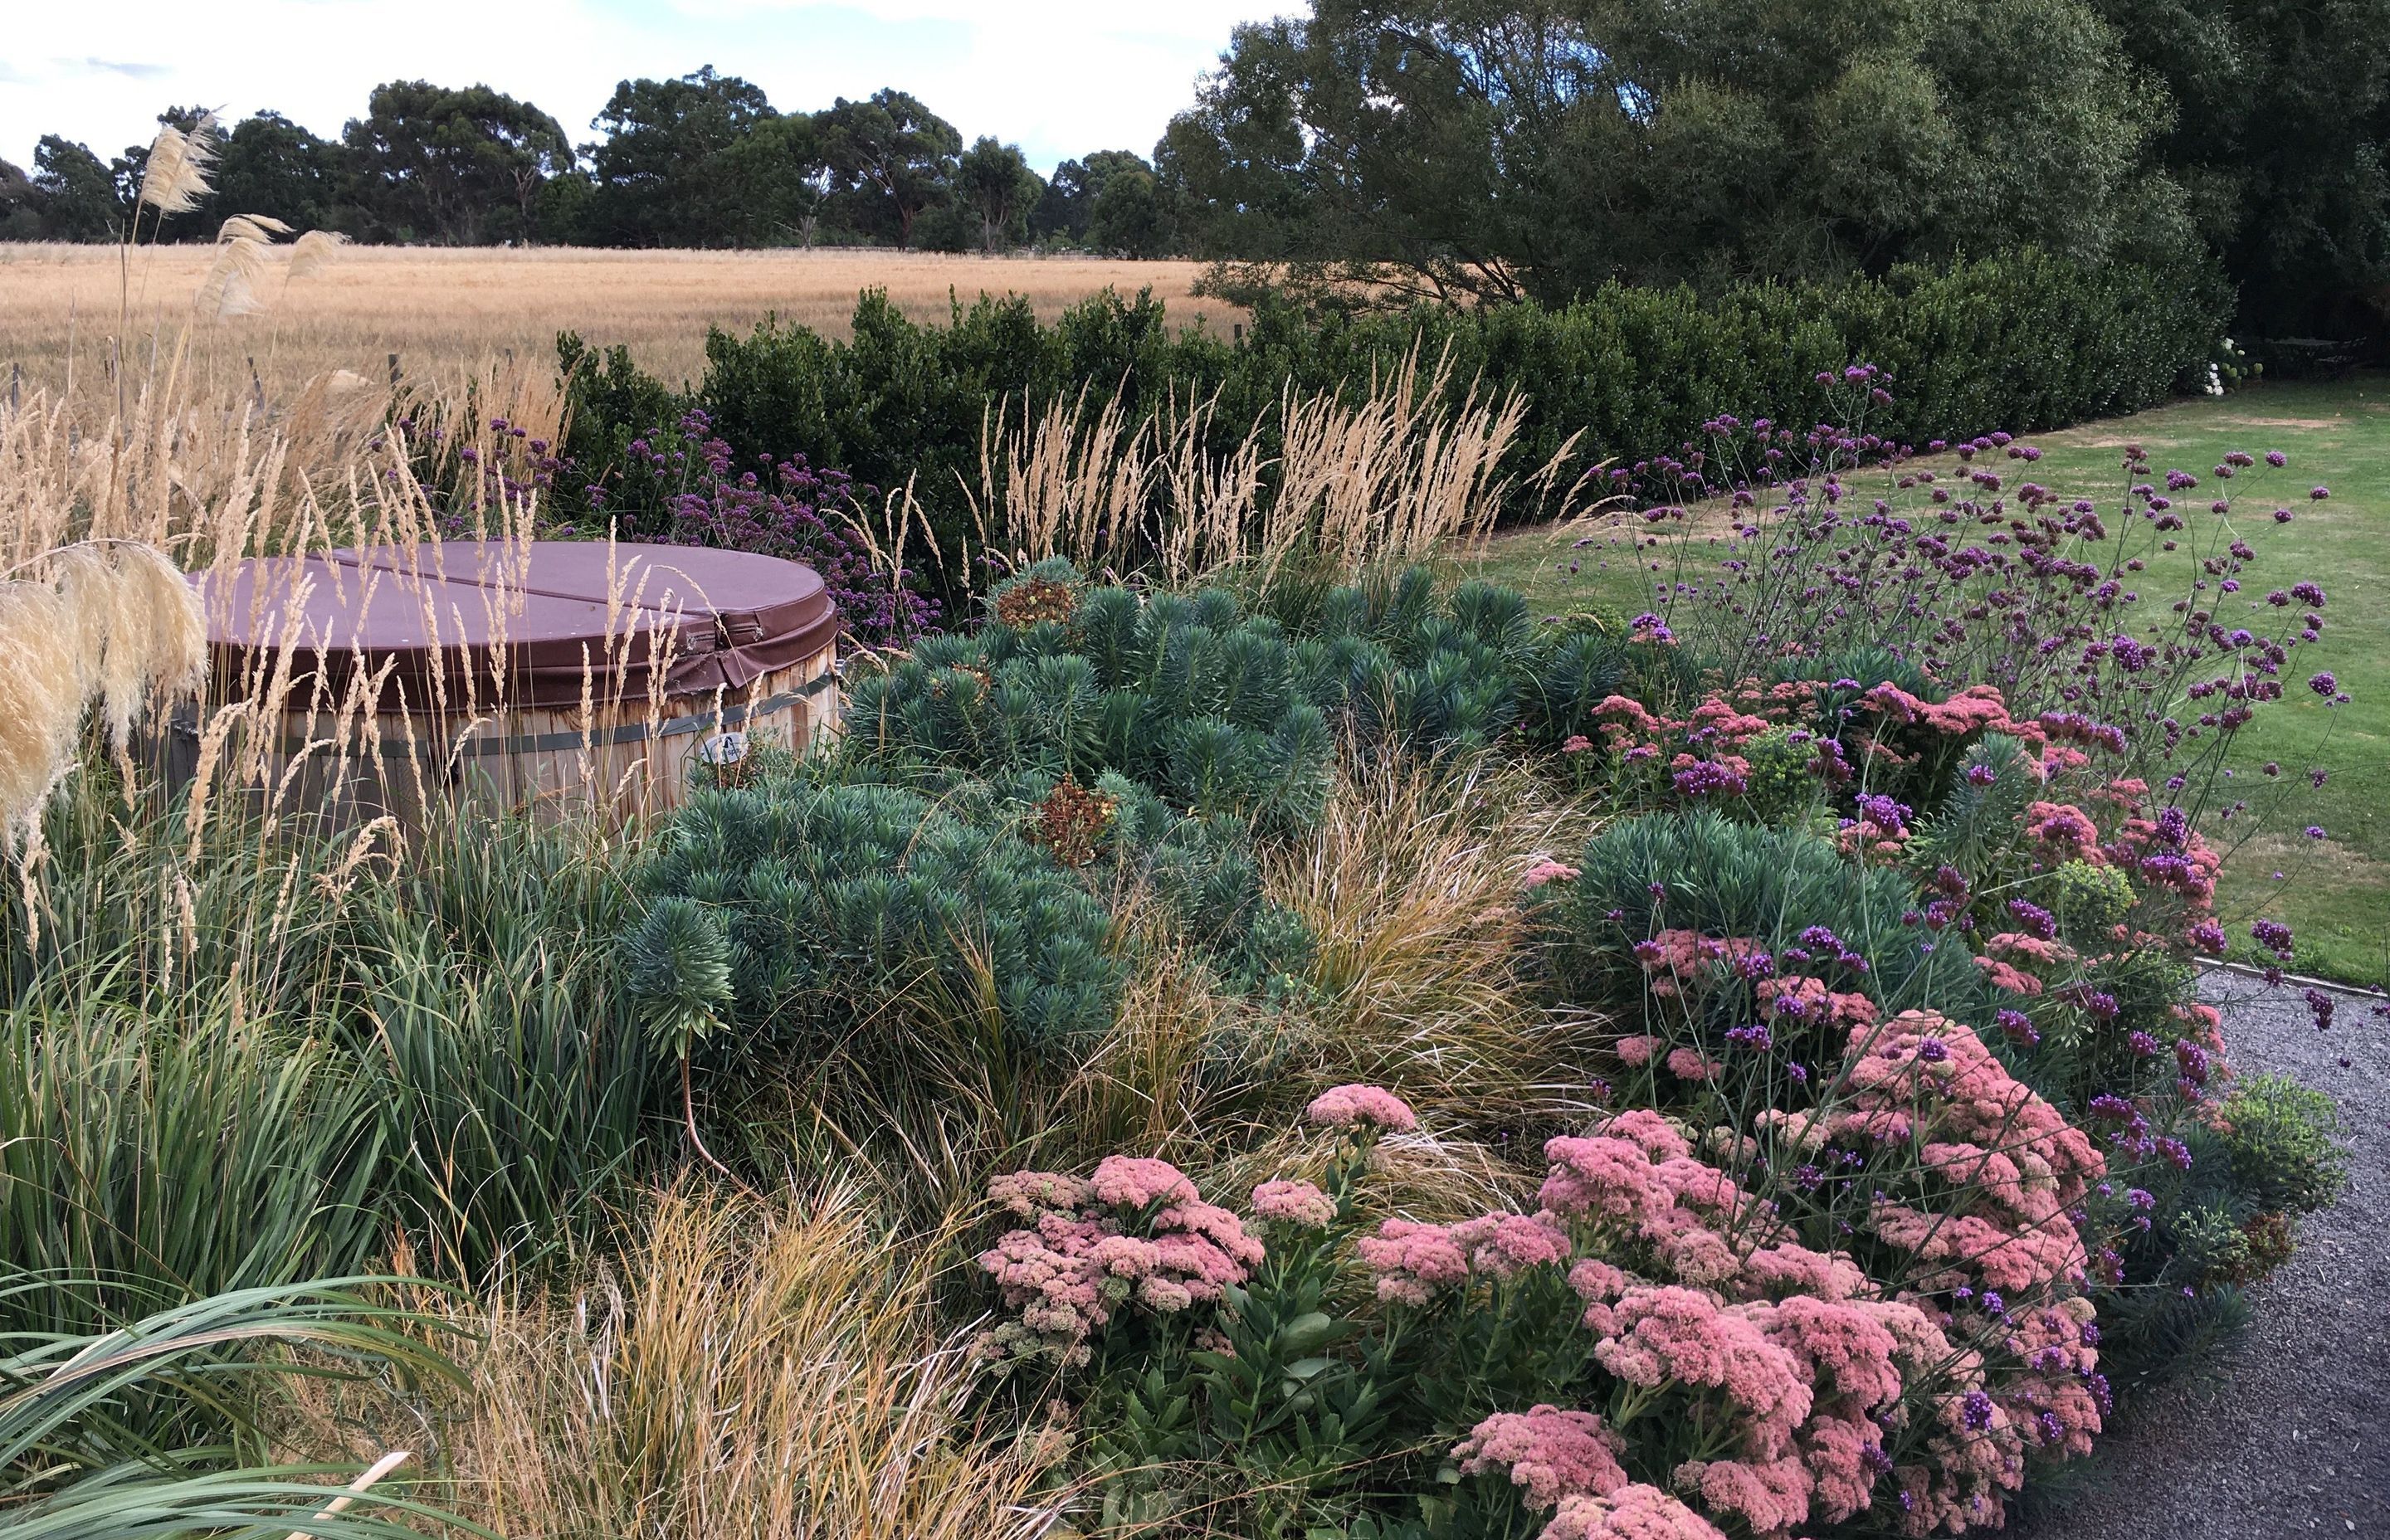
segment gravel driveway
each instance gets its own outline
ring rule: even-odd
[[[2255,980],[2217,972],[2204,981],[2203,995],[2224,1008],[2227,1044],[2236,1066],[2285,1072],[2334,1096],[2351,1139],[2350,1188],[2338,1205],[2306,1223],[2294,1259],[2252,1292],[2255,1322],[2210,1376],[2147,1392],[2101,1444],[2097,1475],[2076,1495],[2013,1532],[2025,1540],[2263,1540],[2310,1534],[2390,1536],[2390,1054],[2370,997],[2344,996],[2332,1033],[2319,1033],[2295,987],[2268,990]]]

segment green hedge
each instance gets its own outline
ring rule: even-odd
[[[1256,423],[1271,449],[1283,390],[1360,391],[1417,345],[1430,361],[1450,349],[1454,388],[1521,389],[1530,409],[1513,468],[1538,466],[1576,432],[1583,460],[1634,460],[1675,449],[1720,410],[1810,423],[1831,408],[1814,376],[1864,360],[1891,373],[1895,404],[1871,410],[1869,428],[1911,443],[2004,430],[2033,432],[2159,403],[2207,360],[2230,306],[2228,287],[2205,265],[2088,267],[2029,251],[1844,282],[1741,284],[1717,293],[1610,286],[1561,309],[1519,304],[1470,312],[1423,307],[1401,314],[1317,319],[1285,305],[1264,305],[1240,339],[1201,327],[1174,332],[1151,293],[1095,295],[1047,326],[1022,298],[956,302],[944,327],[913,323],[876,290],[864,293],[848,341],[768,320],[746,337],[712,332],[704,379],[683,392],[641,375],[623,349],[595,356],[575,336],[559,340],[575,381],[571,448],[583,481],[621,464],[626,443],[700,406],[739,456],[798,455],[884,488],[912,481],[941,532],[964,523],[963,482],[976,482],[982,422],[1006,404],[1119,391],[1136,421],[1171,392],[1219,396],[1214,429],[1224,449]]]

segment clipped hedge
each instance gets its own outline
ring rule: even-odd
[[[1286,390],[1364,391],[1415,348],[1431,363],[1450,350],[1452,391],[1521,389],[1530,406],[1510,469],[1539,466],[1576,433],[1583,461],[1632,460],[1676,448],[1719,409],[1805,423],[1826,410],[1815,376],[1865,359],[1892,375],[1895,403],[1873,410],[1869,427],[1910,443],[1992,430],[2036,431],[2159,403],[2208,357],[2229,309],[2229,289],[2211,268],[2117,263],[2090,267],[2024,250],[1942,267],[1904,266],[1878,278],[1825,283],[1753,282],[1715,292],[1611,285],[1561,309],[1523,303],[1471,312],[1425,307],[1396,314],[1315,318],[1288,305],[1266,304],[1236,340],[1203,327],[1176,331],[1150,290],[1129,300],[1106,290],[1044,325],[1021,297],[955,303],[945,326],[913,323],[876,289],[864,292],[847,340],[768,319],[745,337],[713,331],[703,380],[679,391],[640,373],[624,349],[597,354],[569,335],[559,348],[573,376],[572,477],[564,491],[621,474],[631,441],[694,404],[741,457],[798,456],[883,488],[912,482],[942,533],[965,522],[964,484],[977,482],[982,424],[1010,404],[1118,393],[1137,421],[1173,393],[1219,399],[1213,428],[1224,451],[1251,428],[1275,453],[1276,410]]]

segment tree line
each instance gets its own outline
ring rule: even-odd
[[[1829,279],[2028,247],[2088,263],[2209,260],[2239,285],[2242,327],[2272,336],[2381,334],[2390,300],[2390,0],[1314,0],[1309,16],[1243,25],[1150,153],[1100,151],[1038,176],[1015,147],[985,136],[971,144],[913,96],[893,89],[809,113],[778,111],[752,83],[708,68],[675,80],[623,81],[580,146],[545,111],[485,87],[385,83],[335,140],[264,112],[230,128],[212,207],[168,223],[167,237],[206,238],[221,212],[260,212],[368,239],[708,247],[857,242],[990,251],[1030,242],[1216,263],[1212,288],[1236,299],[1265,284],[1326,302],[1565,301],[1611,281],[1720,286],[1763,278]],[[123,225],[141,152],[109,159],[51,136],[26,174],[0,162],[0,237],[103,240]]]
[[[1106,150],[1061,162],[1049,178],[1034,171],[1018,147],[983,136],[966,147],[958,131],[910,94],[892,88],[812,112],[781,112],[757,84],[707,67],[677,79],[622,81],[593,124],[600,137],[576,146],[557,120],[536,106],[491,88],[395,80],[374,88],[364,114],[328,139],[270,109],[231,123],[217,137],[212,195],[195,209],[162,220],[160,239],[206,242],[231,213],[266,214],[297,227],[337,230],[363,241],[452,245],[529,244],[712,248],[842,244],[998,250],[1034,241],[1148,257],[1173,250],[1150,161],[1131,150]],[[113,241],[124,237],[147,163],[146,145],[106,159],[85,146],[49,135],[38,141],[30,173],[0,160],[0,240]],[[176,107],[158,121],[188,132],[202,114]]]

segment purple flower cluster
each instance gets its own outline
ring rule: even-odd
[[[939,607],[915,588],[916,572],[901,568],[892,573],[878,561],[862,532],[862,503],[876,493],[834,469],[815,470],[803,456],[759,456],[755,469],[735,470],[731,448],[713,433],[711,419],[700,409],[683,416],[668,439],[662,431],[630,441],[626,479],[662,492],[661,506],[636,510],[625,507],[617,526],[625,533],[662,543],[749,551],[803,562],[817,571],[852,634],[870,646],[901,643],[935,626]],[[593,509],[606,509],[610,501],[605,485],[593,482],[585,493]]]
[[[2250,930],[2251,937],[2282,961],[2290,961],[2294,955],[2294,933],[2288,925],[2274,919],[2260,918],[2253,922]]]
[[[2127,445],[2119,463],[2125,490],[2110,507],[2024,479],[2042,456],[1999,432],[1928,449],[1958,456],[1957,470],[1918,465],[1910,449],[1865,430],[1868,409],[1887,398],[1881,370],[1858,364],[1817,379],[1848,413],[1848,427],[1824,422],[1806,430],[1721,413],[1674,455],[1655,456],[1613,479],[1644,526],[1682,520],[1694,502],[1729,499],[1737,524],[1713,576],[1689,571],[1697,543],[1680,542],[1669,574],[1650,533],[1619,538],[1655,574],[1659,607],[1635,620],[1635,634],[1698,645],[1728,678],[1759,674],[1786,655],[1878,647],[1933,677],[1998,687],[2012,710],[2035,712],[2053,738],[2119,757],[2134,774],[2203,738],[2229,738],[2282,694],[2293,651],[2321,635],[2324,591],[2306,580],[2274,590],[2263,603],[2239,597],[2257,549],[2234,533],[2230,515],[2260,456],[2234,450],[2208,474],[2155,469],[2142,445]],[[2171,604],[2139,589],[2153,556],[2182,552],[2192,569]],[[2307,687],[2334,705],[2347,699],[2326,671],[2310,675]],[[2263,465],[2281,470],[2288,456],[2269,451]],[[1881,495],[1861,488],[1880,477]]]

